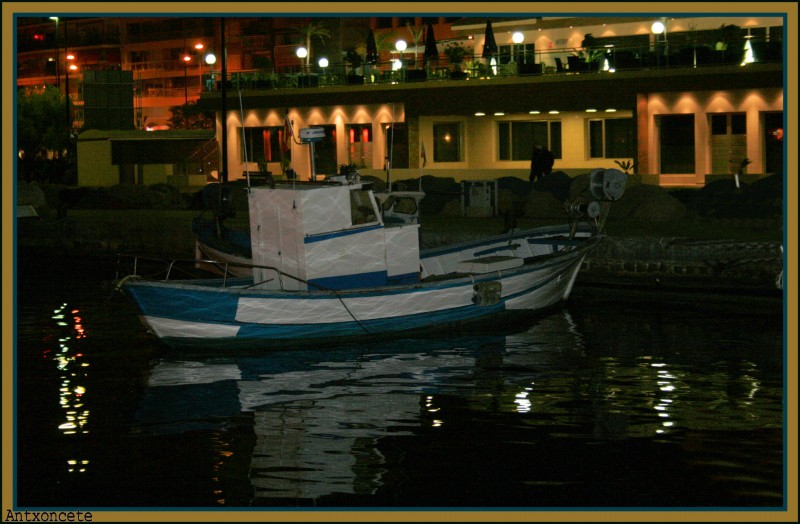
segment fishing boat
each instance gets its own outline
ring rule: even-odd
[[[420,250],[419,224],[386,224],[370,185],[362,181],[292,182],[248,188],[251,251],[250,276],[238,277],[230,270],[236,263],[211,259],[200,261],[217,268],[221,275],[202,279],[177,277],[181,261],[171,261],[163,274],[145,279],[142,261],[135,257],[132,271],[116,283],[137,304],[143,324],[165,344],[175,347],[252,347],[329,342],[394,335],[425,330],[451,330],[549,309],[568,299],[583,259],[604,237],[602,227],[612,202],[621,197],[628,176],[616,169],[597,169],[591,172],[589,189],[569,207],[566,225],[523,230],[457,245]]]

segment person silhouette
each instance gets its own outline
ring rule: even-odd
[[[545,171],[545,156],[544,149],[538,144],[534,144],[531,161],[529,180],[532,185],[544,177]]]

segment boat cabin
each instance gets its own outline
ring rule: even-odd
[[[286,290],[327,289],[338,290],[366,288],[418,282],[420,269],[419,240],[419,224],[394,224],[388,227],[384,223],[380,208],[369,184],[358,181],[353,183],[284,183],[273,188],[266,186],[251,187],[249,191],[250,226],[255,286],[260,289],[282,289]]]

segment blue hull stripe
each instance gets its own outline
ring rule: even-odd
[[[327,240],[352,235],[384,228],[380,224],[375,226],[372,226],[354,229],[345,230],[329,233],[306,236],[303,243],[308,244]]]
[[[398,275],[389,277],[386,271],[378,271],[353,275],[335,276],[312,279],[308,282],[313,286],[317,286],[321,289],[340,290],[375,288],[390,285],[405,285],[419,283],[419,273],[413,273]]]
[[[322,289],[327,289],[340,290],[378,287],[387,285],[387,271],[376,271],[349,275],[335,276],[318,278],[309,280],[309,283]]]

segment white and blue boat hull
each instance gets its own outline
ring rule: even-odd
[[[298,291],[261,290],[229,280],[215,279],[198,281],[152,281],[131,278],[123,286],[140,308],[142,322],[165,343],[172,346],[283,345],[294,342],[316,342],[388,335],[412,331],[452,329],[513,312],[529,312],[547,309],[567,299],[586,253],[599,239],[583,238],[580,245],[569,250],[526,258],[524,264],[510,269],[465,275],[452,274],[409,285],[341,291],[302,290]],[[466,256],[492,249],[491,244],[475,245]],[[453,257],[454,253],[443,252],[440,257]]]

